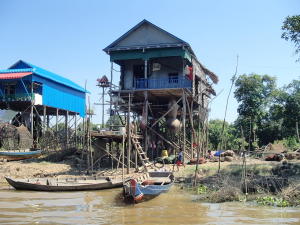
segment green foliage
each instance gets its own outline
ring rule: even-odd
[[[206,194],[208,190],[207,186],[203,185],[204,184],[200,184],[197,188],[197,194]]]
[[[210,120],[208,125],[209,133],[208,138],[209,136],[209,144],[211,149],[216,150],[220,148],[220,144],[222,140],[222,131],[223,121],[221,120],[215,119],[217,120]],[[224,135],[225,146],[221,146],[225,149],[238,149],[241,144],[241,140],[237,136],[237,132],[234,126],[230,124],[227,122],[225,122],[225,126],[223,135]]]
[[[281,207],[286,207],[290,206],[289,202],[281,198],[277,198],[273,196],[264,196],[262,197],[258,197],[256,200],[257,203],[261,205],[265,205]]]
[[[286,17],[283,23],[282,29],[283,31],[281,38],[285,39],[285,40],[293,42],[295,44],[295,48],[296,48],[295,52],[297,55],[300,51],[300,15],[296,15],[294,16],[290,16]],[[299,57],[298,62],[300,59]]]
[[[259,75],[255,74],[245,75],[245,74],[240,76],[236,81],[235,85],[236,89],[234,93],[235,97],[239,103],[238,110],[239,114],[247,118],[252,118],[254,121],[260,117],[264,112],[264,108],[267,104],[270,97],[271,97],[276,86],[275,78],[267,75]]]
[[[281,88],[276,88],[276,78],[266,75],[249,74],[251,75],[243,75],[238,78],[235,84],[236,88],[235,92],[235,96],[239,104],[238,109],[239,115],[234,124],[235,129],[240,132],[239,138],[241,135],[241,130],[243,130],[243,135],[246,141],[250,144],[250,148],[255,149],[255,142],[260,146],[272,143],[276,140],[284,140],[286,146],[290,149],[295,149],[300,141],[297,130],[297,124],[300,125],[300,80],[294,80],[288,85]],[[249,145],[245,147],[248,148]]]
[[[239,104],[238,109],[239,117],[235,124],[235,128],[239,130],[243,129],[244,137],[246,141],[248,141],[252,150],[256,146],[252,145],[257,141],[256,131],[260,123],[267,114],[267,110],[274,95],[274,91],[276,90],[276,78],[268,75],[261,75],[255,74],[245,75],[240,75],[235,84],[236,89],[234,95],[237,100]]]
[[[277,140],[273,142],[277,143],[281,143],[288,149],[293,151],[299,149],[300,147],[300,143],[298,143],[297,138],[293,136],[289,136],[291,137],[284,138],[283,140]]]

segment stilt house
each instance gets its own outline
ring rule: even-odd
[[[128,148],[134,147],[138,153],[140,148],[149,157],[149,152],[156,152],[159,156],[159,151],[157,144],[159,138],[166,145],[170,146],[176,149],[182,148],[189,158],[194,157],[195,147],[200,140],[199,136],[195,132],[194,124],[195,116],[203,122],[207,117],[209,99],[211,95],[215,95],[212,85],[218,82],[218,77],[204,66],[200,63],[191,47],[188,43],[153,24],[146,20],[143,20],[115,41],[106,47],[104,51],[109,55],[112,66],[111,74],[113,74],[113,65],[114,63],[120,66],[120,78],[119,89],[115,90],[111,90],[112,95],[117,96],[122,99],[125,104],[115,104],[111,109],[121,112],[127,112],[135,115],[143,121],[145,126],[142,130],[143,138],[143,144],[136,146],[133,139],[127,141],[131,143],[127,144]],[[171,137],[167,135],[166,127],[173,127],[178,127],[179,132]],[[172,122],[179,119],[180,125]],[[173,119],[169,124],[166,123],[169,119]]]

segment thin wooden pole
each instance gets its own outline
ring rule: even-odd
[[[146,91],[144,92],[145,102],[145,122],[146,124],[144,136],[144,142],[145,152],[147,155],[148,151],[148,92]],[[148,76],[148,60],[145,60],[144,63],[144,78],[147,80]],[[148,82],[147,83],[147,87],[145,88],[148,88]]]
[[[124,171],[125,173],[124,169],[125,157],[124,158],[125,150],[125,137],[123,133],[122,140],[122,178],[123,184],[125,180],[124,175]]]
[[[43,135],[45,135],[46,127],[46,107],[47,106],[43,105],[43,124],[42,128],[43,126],[43,132],[42,130]]]
[[[109,86],[110,94],[110,108],[109,115],[111,118],[112,104],[112,95],[111,90],[112,92],[113,78],[113,62],[111,62],[111,69],[110,76],[111,74],[110,81],[110,88]],[[112,119],[108,120],[110,121],[109,124],[109,129],[112,130],[112,124],[113,126],[112,121]]]
[[[183,150],[184,154],[183,155],[185,156],[186,153],[186,99],[185,94],[186,96],[184,89],[183,90],[183,94],[182,92],[183,96]],[[184,162],[185,161],[185,157],[184,158]]]
[[[69,132],[68,125],[69,117],[68,119],[69,115],[69,111],[67,109],[65,117],[65,128],[66,142],[66,150],[69,146]]]
[[[91,128],[91,113],[90,100],[90,96],[88,96],[88,106],[89,110],[88,119],[89,123],[88,124],[88,133],[87,131],[88,136],[87,141],[88,141],[87,145],[88,143],[88,150],[90,154],[90,158],[91,168],[92,174],[93,172],[94,165],[93,160],[93,154],[91,146],[91,132],[90,134]]]
[[[103,88],[102,93],[102,128],[105,128],[104,121],[104,110],[105,104],[104,100],[105,90],[104,91],[105,87],[101,87]]]
[[[176,103],[177,104],[173,104],[172,107],[169,107],[171,108],[158,119],[152,124],[151,128],[152,128],[164,117],[171,111],[172,111],[175,106],[182,100],[182,96]]]
[[[74,119],[75,133],[75,148],[77,148],[78,147],[77,142],[77,117],[76,113]]]
[[[131,150],[131,137],[130,120],[131,103],[131,93],[129,93],[128,98],[128,105],[127,122],[127,174],[131,173],[130,172],[130,160],[131,154],[130,156]]]
[[[298,121],[296,121],[296,133],[298,140],[299,144],[300,142],[300,137],[299,132]]]

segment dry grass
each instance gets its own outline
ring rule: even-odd
[[[292,184],[282,190],[281,194],[280,194],[282,198],[290,203],[290,205],[297,206],[295,205],[300,205],[300,185],[299,183],[297,184]]]

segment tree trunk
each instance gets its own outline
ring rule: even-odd
[[[298,126],[298,121],[296,121],[296,132],[298,140],[298,143],[300,143],[299,129]]]

